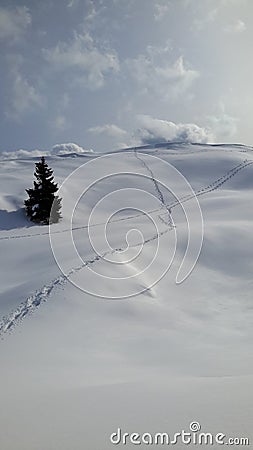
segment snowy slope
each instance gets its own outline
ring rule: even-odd
[[[3,426],[0,439],[3,450],[86,449],[113,448],[108,436],[119,427],[128,433],[189,430],[189,423],[197,420],[205,431],[253,439],[252,428],[252,328],[253,166],[253,148],[237,145],[212,145],[164,144],[109,153],[101,159],[97,154],[47,157],[47,161],[54,169],[56,179],[62,186],[60,194],[63,198],[63,220],[50,228],[32,225],[26,221],[23,209],[24,189],[31,186],[35,158],[0,161],[0,232],[1,266],[0,300],[1,366],[0,382],[1,398],[0,422]],[[185,253],[182,275],[192,271],[182,284],[175,283]],[[202,240],[201,217],[197,201],[201,208],[204,226],[204,238],[198,261],[194,266]],[[187,219],[190,230],[190,243],[187,225]],[[125,448],[135,447],[129,443]]]

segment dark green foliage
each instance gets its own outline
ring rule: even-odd
[[[36,163],[34,175],[36,179],[34,182],[34,188],[25,190],[28,194],[29,198],[24,201],[27,216],[28,216],[31,221],[42,224],[56,223],[60,220],[61,199],[54,194],[58,191],[57,183],[54,183],[53,170],[48,167],[44,157],[42,157],[40,162]]]

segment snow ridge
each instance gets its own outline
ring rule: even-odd
[[[243,169],[253,164],[253,160],[245,159],[242,163],[238,164],[223,175],[208,185],[196,191],[194,195],[199,196],[217,189]],[[0,240],[6,240],[26,238],[30,238],[38,236],[48,236],[50,232],[46,231],[46,232],[30,234],[16,235],[4,236],[0,237]],[[192,196],[184,196],[172,203],[168,205],[162,202],[165,207],[169,209],[173,208],[180,203],[184,201],[188,198],[192,198]],[[117,219],[114,219],[113,222],[119,222],[123,221],[128,220],[142,216],[145,213],[137,213],[139,214],[132,215]],[[73,227],[73,231],[75,231],[88,228],[88,225],[82,225],[84,226]],[[57,234],[66,232],[70,231],[67,229],[63,229],[56,231],[51,231],[52,234]],[[105,224],[101,222],[89,225],[91,227],[104,226]],[[159,208],[147,211],[150,213],[158,212],[161,209]]]

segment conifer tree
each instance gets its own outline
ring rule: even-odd
[[[36,179],[34,182],[34,188],[26,189],[29,198],[24,201],[26,213],[29,219],[34,222],[42,224],[57,223],[61,217],[60,213],[61,205],[61,199],[54,194],[58,191],[58,185],[54,181],[53,171],[47,164],[42,156],[40,162],[36,163],[34,175]]]

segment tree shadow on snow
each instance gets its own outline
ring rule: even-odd
[[[9,230],[26,227],[29,228],[35,225],[34,223],[30,222],[26,216],[24,208],[18,208],[20,209],[14,211],[0,210],[0,230]]]

